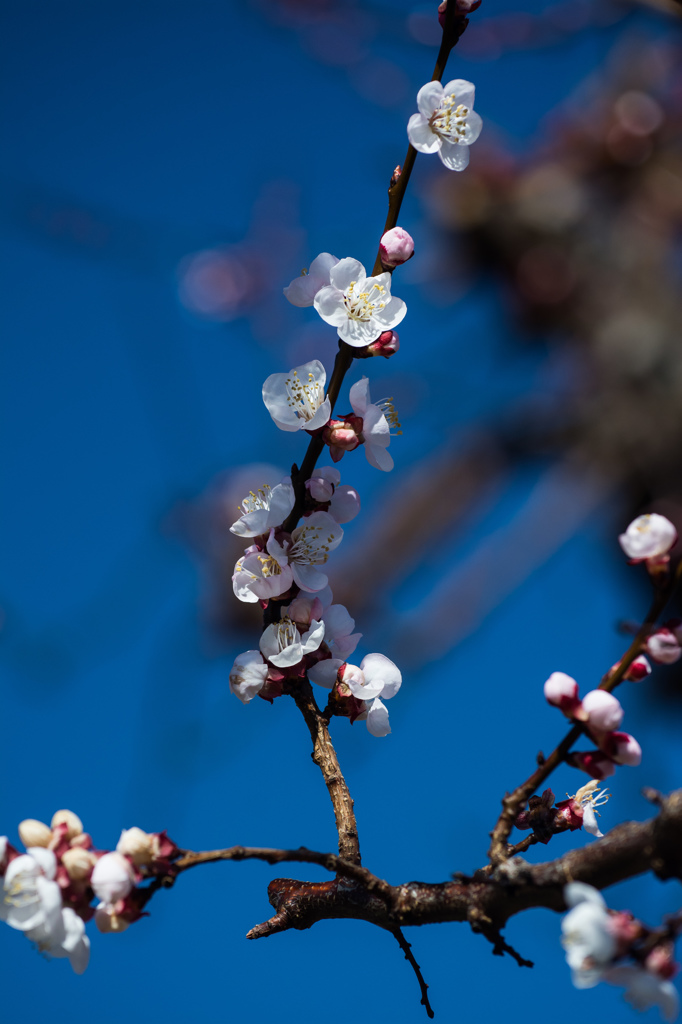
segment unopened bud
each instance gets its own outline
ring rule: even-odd
[[[578,697],[578,684],[573,678],[562,672],[553,672],[543,686],[544,695],[548,703],[559,708],[567,717],[582,720],[586,720],[586,715],[583,711],[581,702]]]
[[[624,674],[624,679],[637,682],[642,680],[652,673],[652,669],[650,664],[645,656],[641,655],[634,659]],[[614,669],[618,667],[619,663],[614,666]]]
[[[134,874],[131,866],[127,859],[118,852],[111,852],[103,855],[97,862],[92,873],[91,884],[96,895],[104,904],[111,905],[124,898],[130,893],[134,883]]]
[[[600,750],[585,752],[575,752],[567,757],[567,762],[577,768],[588,773],[594,778],[598,780],[602,780],[615,774],[615,765],[611,758],[606,755]]]
[[[668,979],[672,978],[678,972],[678,966],[673,959],[674,955],[674,948],[672,943],[664,942],[655,947],[647,956],[645,962],[646,969],[653,974],[661,978]]]
[[[117,852],[130,858],[136,866],[148,865],[153,860],[153,835],[145,832],[137,826],[127,830],[123,830],[116,848]]]
[[[87,849],[92,849],[92,840],[90,834],[83,832],[71,838],[70,845],[72,847],[81,847]]]
[[[633,736],[624,732],[615,731],[607,734],[602,740],[600,745],[605,753],[616,763],[635,767],[641,763],[642,753],[641,746]]]
[[[414,241],[411,235],[400,227],[395,227],[386,232],[381,238],[379,250],[380,258],[383,266],[389,268],[403,264],[414,255]]]
[[[379,356],[389,358],[399,350],[400,346],[398,333],[394,331],[385,331],[375,341],[367,346],[366,353],[370,357]]]
[[[82,881],[89,878],[97,861],[96,856],[91,852],[81,847],[72,847],[64,852],[61,857],[61,861],[66,870],[69,877],[72,881]]]
[[[456,0],[457,15],[466,16],[480,7],[482,0]],[[439,24],[444,28],[448,0],[442,0],[438,8],[438,16]]]
[[[397,165],[392,174],[389,186],[389,188],[396,185],[401,175],[402,171],[402,167],[399,165]]]
[[[26,819],[18,825],[18,831],[21,841],[27,849],[30,847],[42,847],[47,848],[52,838],[52,830],[45,824],[35,819]]]
[[[652,634],[648,639],[646,645],[647,652],[654,661],[661,664],[673,664],[679,660],[682,655],[682,649],[675,634],[665,627]]]
[[[582,702],[583,708],[587,715],[587,724],[591,732],[599,734],[606,733],[618,728],[623,718],[623,710],[618,699],[606,690],[597,689],[586,694]]]
[[[66,837],[69,841],[83,833],[83,826],[81,820],[74,812],[67,810],[60,810],[55,813],[52,818],[51,825],[52,829],[56,829],[60,825],[66,825]]]

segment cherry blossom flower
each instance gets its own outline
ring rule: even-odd
[[[636,767],[641,763],[642,753],[641,746],[633,736],[624,732],[612,731],[603,738],[600,744],[604,753],[616,763]]]
[[[660,977],[639,965],[619,965],[604,972],[603,979],[611,984],[627,987],[623,997],[637,1010],[643,1012],[654,1006],[658,1007],[664,1020],[670,1022],[675,1020],[679,1011],[679,997],[676,989],[669,980]]]
[[[243,537],[253,537],[268,533],[270,529],[281,525],[292,510],[295,502],[295,496],[290,476],[271,489],[267,484],[250,494],[242,501],[243,515],[229,528],[233,534]]]
[[[480,116],[473,111],[475,88],[473,84],[464,80],[456,79],[443,86],[440,82],[432,81],[422,87],[417,96],[418,113],[411,116],[407,130],[411,145],[420,152],[429,154],[437,152],[444,165],[450,169],[460,171],[469,164],[469,147],[478,137],[481,131],[482,123]]]
[[[342,604],[333,604],[332,590],[327,586],[313,597],[307,597],[301,594],[283,611],[300,626],[310,625],[313,620],[323,621],[325,626],[324,645],[331,653],[333,658],[344,660],[355,651],[362,634],[353,632],[355,621]]]
[[[405,302],[390,295],[391,275],[387,272],[368,278],[364,266],[354,258],[341,259],[330,271],[330,284],[316,293],[314,301],[315,308],[324,321],[337,328],[339,337],[350,346],[363,347],[373,342],[385,331],[395,328],[402,320],[407,312]]]
[[[339,261],[336,257],[326,252],[318,255],[312,262],[308,271],[304,270],[302,274],[291,282],[282,292],[290,303],[298,307],[307,307],[312,306],[316,295],[319,290],[330,283],[330,271]]]
[[[308,675],[312,681],[328,689],[332,688],[337,681],[345,685],[354,697],[364,702],[365,708],[358,718],[366,721],[369,732],[374,736],[381,737],[388,735],[390,731],[388,712],[380,698],[389,699],[397,693],[402,683],[402,676],[396,665],[382,654],[369,654],[362,661],[359,667],[334,658],[319,662],[308,670]]]
[[[408,232],[397,226],[384,233],[380,241],[379,249],[381,262],[384,267],[393,268],[406,262],[414,255],[414,240]]]
[[[55,880],[57,869],[57,861],[53,852],[43,847],[29,847],[26,853],[16,857],[8,864],[4,877],[4,901],[0,902],[0,916],[10,927],[27,933],[34,932],[46,939],[60,929],[62,902],[60,887]]]
[[[273,420],[279,428],[285,431],[314,430],[325,425],[331,416],[331,403],[325,396],[326,372],[322,363],[318,360],[313,360],[292,369],[287,373],[274,373],[267,378],[262,388],[263,400]]]
[[[661,664],[673,664],[679,660],[682,655],[682,648],[675,633],[664,627],[654,633],[647,639],[646,648],[647,652],[654,661]]]
[[[653,513],[640,516],[630,523],[625,532],[618,537],[621,547],[632,563],[637,563],[644,560],[657,560],[667,555],[677,540],[677,532],[673,524],[665,517],[659,514]]]
[[[127,897],[134,885],[135,876],[129,860],[118,852],[114,851],[103,855],[96,864],[91,877],[91,883],[94,893],[105,905],[110,906]]]
[[[298,665],[303,659],[305,655],[317,650],[324,639],[325,633],[325,623],[313,620],[310,624],[310,628],[302,637],[294,622],[289,617],[285,617],[277,623],[273,623],[266,628],[259,643],[260,650],[264,658],[279,668],[288,668]]]
[[[247,704],[261,691],[267,680],[268,668],[260,651],[249,650],[238,656],[235,660],[229,675],[229,689],[242,703]]]
[[[61,910],[59,922],[57,927],[41,938],[37,930],[26,935],[36,943],[39,951],[50,958],[68,958],[72,968],[77,975],[83,974],[88,965],[90,956],[90,941],[85,932],[85,923],[71,907],[66,907]]]
[[[603,836],[596,819],[598,813],[596,808],[606,803],[610,797],[607,789],[599,789],[597,780],[593,779],[578,790],[574,796],[556,805],[560,813],[557,817],[565,820],[571,830],[582,827],[587,832],[598,838]]]
[[[328,512],[338,523],[347,523],[356,517],[360,510],[360,499],[356,490],[348,485],[340,485],[340,472],[333,467],[318,467],[305,485],[310,494],[311,498],[320,503],[329,503]]]
[[[293,581],[293,571],[286,556],[281,558],[281,545],[274,543],[274,530],[270,532],[265,551],[254,545],[237,561],[232,579],[235,596],[242,601],[250,603],[277,597],[289,590]]]
[[[574,882],[564,887],[564,899],[570,909],[562,921],[562,944],[566,952],[566,960],[572,971],[572,980],[575,988],[587,988],[595,986],[601,979],[604,970],[611,962],[617,953],[617,944],[610,928],[610,916],[604,900],[599,891],[584,883]]]
[[[316,592],[327,586],[328,577],[315,566],[326,563],[330,554],[340,543],[343,537],[343,530],[333,517],[326,512],[318,511],[305,518],[292,532],[290,541],[285,538],[280,542],[272,531],[267,546],[268,551],[280,565],[291,570],[294,582],[303,590],[309,592]]]
[[[357,447],[359,443],[364,443],[367,460],[372,466],[383,471],[390,471],[394,464],[392,457],[386,450],[390,442],[392,426],[397,434],[402,433],[396,411],[389,397],[376,403],[371,403],[368,377],[364,377],[350,388],[350,401],[355,415],[346,417],[344,421],[331,421],[322,438],[330,445],[330,452],[334,460],[338,461],[346,451]],[[339,424],[338,430],[333,424]]]

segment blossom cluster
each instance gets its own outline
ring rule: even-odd
[[[673,1021],[678,1014],[679,1000],[677,992],[670,979],[677,973],[678,966],[673,959],[673,945],[669,935],[653,933],[628,912],[609,910],[601,894],[593,887],[577,881],[564,887],[564,900],[570,909],[562,923],[562,942],[576,988],[590,988],[602,981],[625,987],[625,998],[636,1010],[645,1011],[654,1006],[658,1007],[664,1020]]]
[[[147,833],[136,827],[124,830],[114,851],[97,850],[76,813],[61,809],[55,813],[49,826],[35,819],[26,819],[19,824],[18,833],[26,852],[20,853],[5,836],[0,836],[0,876],[2,887],[0,918],[13,928],[25,934],[47,958],[68,958],[75,973],[82,974],[89,963],[90,941],[85,932],[85,923],[93,918],[100,932],[121,932],[145,915],[143,909],[148,898],[148,887],[140,884],[156,876],[168,874],[180,850],[164,833]]]
[[[525,809],[518,814],[514,823],[519,830],[532,830],[536,840],[546,845],[553,835],[566,831],[573,831],[583,828],[587,832],[598,838],[603,836],[596,819],[599,812],[595,809],[606,803],[610,796],[607,790],[598,788],[598,782],[593,779],[571,796],[554,805],[555,798],[552,789],[546,789],[541,796],[531,796]]]

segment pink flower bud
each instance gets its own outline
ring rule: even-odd
[[[674,525],[666,517],[653,513],[640,516],[631,522],[624,534],[619,536],[619,542],[623,550],[633,564],[645,560],[657,560],[666,555],[677,541],[677,532]]]
[[[646,649],[651,658],[656,662],[662,664],[672,664],[678,661],[682,655],[682,649],[675,634],[665,627],[652,634],[648,639],[646,645]]]
[[[581,703],[578,697],[578,684],[573,678],[562,672],[553,672],[544,685],[544,695],[548,703],[559,708],[567,717],[585,720],[586,716],[583,712]]]
[[[479,8],[481,4],[482,0],[457,0],[457,14],[465,16]],[[447,8],[447,0],[442,0],[438,8],[438,19],[441,27],[445,27],[445,19]]]
[[[69,810],[58,810],[53,816],[51,822],[51,827],[53,830],[61,826],[66,826],[65,834],[65,838],[70,841],[79,835],[83,833],[83,826],[79,817],[73,812]]]
[[[638,682],[647,677],[652,671],[650,664],[645,656],[641,655],[634,659],[626,671],[623,678],[627,680]],[[613,666],[614,669],[618,668],[620,661]]]
[[[403,264],[414,255],[414,242],[410,234],[400,227],[395,227],[386,232],[381,238],[379,250],[382,266],[391,268]]]
[[[591,732],[599,734],[609,732],[619,727],[623,717],[623,710],[618,699],[605,690],[598,689],[589,692],[583,699],[583,709],[587,714],[587,724]]]
[[[323,441],[330,446],[330,455],[335,462],[340,460],[345,452],[353,450],[359,446],[361,442],[360,438],[363,427],[363,418],[355,415],[350,414],[340,419],[330,419],[323,429],[322,434]]]
[[[611,758],[599,750],[585,752],[575,752],[568,757],[567,761],[575,767],[587,773],[597,780],[601,780],[609,777],[615,774],[615,765]]]
[[[134,873],[130,863],[124,856],[117,852],[111,852],[103,855],[97,862],[93,870],[91,878],[91,885],[97,897],[107,906],[114,904],[128,896],[134,884]]]
[[[641,747],[634,737],[624,732],[613,731],[609,733],[602,739],[601,746],[603,751],[616,763],[631,766],[638,766],[641,762],[642,752]]]
[[[672,943],[664,942],[655,947],[647,956],[645,962],[645,966],[646,970],[659,977],[667,980],[675,976],[679,968],[673,959],[674,955],[674,948]]]
[[[394,331],[386,331],[381,334],[377,340],[367,346],[366,352],[368,356],[381,356],[386,358],[390,357],[398,351],[400,346],[398,333]]]

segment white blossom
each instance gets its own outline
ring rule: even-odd
[[[317,292],[314,301],[315,308],[324,321],[337,328],[339,337],[352,347],[364,347],[376,340],[380,334],[397,326],[406,315],[406,304],[401,300],[390,295],[391,275],[387,272],[368,278],[364,267],[358,260],[346,258],[339,261],[330,271],[330,284]]]
[[[395,427],[397,433],[402,433],[396,412],[391,399],[385,399],[373,404],[371,402],[368,377],[364,377],[350,388],[350,400],[354,413],[363,419],[362,435],[367,459],[372,466],[383,471],[390,471],[394,464],[392,456],[386,450],[390,443],[391,427]]]
[[[234,592],[239,600],[250,603],[277,597],[289,589],[293,581],[293,572],[287,556],[282,554],[281,545],[274,540],[274,531],[272,529],[266,545],[266,550],[250,549],[237,561],[232,579]]]
[[[572,799],[583,811],[583,829],[597,838],[603,837],[597,822],[597,816],[599,812],[595,809],[605,804],[611,798],[607,789],[599,789],[597,780],[592,779],[584,786],[580,788]]]
[[[114,851],[103,855],[94,867],[90,881],[95,894],[103,903],[110,906],[127,897],[134,886],[135,876],[131,865],[127,859],[119,853]]]
[[[659,514],[652,513],[640,516],[630,523],[625,532],[618,537],[622,549],[629,558],[636,562],[648,559],[656,559],[666,555],[677,541],[677,532],[673,524],[665,517]]]
[[[308,271],[304,270],[302,274],[291,282],[283,291],[285,296],[290,303],[298,307],[312,307],[315,296],[320,289],[330,283],[330,271],[339,261],[336,257],[326,252],[318,255],[312,262]]]
[[[331,403],[325,396],[326,372],[322,363],[317,359],[294,368],[287,373],[274,373],[267,378],[262,388],[263,400],[273,420],[280,429],[287,431],[314,430],[326,424],[331,414]]]
[[[611,984],[626,986],[624,997],[637,1011],[644,1012],[654,1006],[658,1007],[664,1020],[670,1022],[675,1020],[679,1011],[679,998],[676,988],[669,980],[663,979],[640,966],[629,966],[624,965],[607,969],[602,978]]]
[[[268,485],[264,485],[255,492],[251,491],[241,504],[243,511],[239,519],[229,528],[233,534],[243,537],[253,537],[268,533],[271,528],[280,526],[292,510],[295,502],[295,496],[290,476],[272,488]]]
[[[268,670],[260,651],[248,650],[236,658],[229,675],[229,689],[242,703],[247,704],[258,694],[265,684],[267,678]]]
[[[90,941],[85,932],[85,923],[71,907],[62,908],[58,926],[43,938],[36,932],[27,933],[28,937],[37,944],[39,951],[51,958],[68,958],[75,973],[79,975],[85,972],[89,962],[90,952]]]
[[[562,944],[566,952],[566,960],[572,971],[572,981],[576,988],[587,988],[595,986],[601,979],[605,967],[611,963],[617,952],[617,943],[610,929],[610,916],[604,900],[598,890],[584,883],[574,882],[564,887],[564,900],[571,909],[562,920]]]
[[[290,618],[286,617],[277,623],[273,623],[266,628],[259,643],[261,655],[278,668],[288,668],[299,664],[305,655],[318,649],[325,636],[325,623],[313,620],[310,624],[310,628],[302,637],[294,622]]]
[[[327,586],[328,577],[315,566],[326,563],[330,554],[340,543],[343,536],[343,531],[339,524],[326,512],[318,511],[303,519],[302,523],[293,530],[290,541],[285,538],[281,542],[275,538],[273,530],[267,546],[268,552],[275,558],[279,565],[288,568],[292,573],[294,582],[303,590],[309,592],[316,592]]]
[[[314,619],[323,621],[325,629],[324,642],[332,653],[332,657],[344,661],[356,648],[362,634],[353,632],[355,621],[342,604],[333,604],[332,590],[327,586],[313,596],[307,597],[302,593],[283,611],[300,625],[309,625]]]
[[[6,868],[3,887],[3,901],[0,905],[0,916],[10,927],[39,937],[34,941],[47,941],[51,935],[56,934],[60,928],[62,904],[61,891],[55,879],[57,866],[55,853],[42,847],[30,847],[25,854],[15,857]]]
[[[349,522],[356,517],[360,510],[360,499],[356,490],[348,485],[340,485],[340,473],[335,467],[319,467],[314,470],[312,477],[306,482],[306,486],[312,498],[320,503],[330,502],[328,513],[339,523]]]
[[[480,116],[473,111],[475,88],[473,84],[464,80],[456,79],[444,85],[433,80],[422,87],[417,96],[418,113],[411,116],[407,130],[411,145],[421,153],[437,153],[444,165],[450,169],[460,171],[469,164],[469,147],[480,135],[482,124]]]
[[[397,693],[402,683],[402,676],[396,665],[382,654],[374,653],[366,656],[358,667],[345,662],[340,659],[334,658],[319,662],[308,670],[308,676],[314,682],[328,689],[332,688],[338,677],[340,681],[347,686],[353,696],[365,703],[365,709],[357,718],[367,721],[368,730],[373,736],[382,737],[390,733],[388,711],[380,698],[389,699]]]

